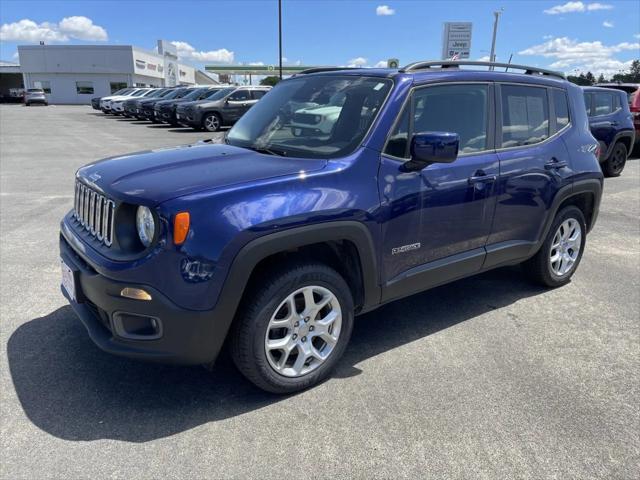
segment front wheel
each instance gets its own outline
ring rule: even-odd
[[[584,216],[581,210],[574,206],[569,206],[558,212],[542,246],[536,255],[524,263],[525,270],[533,280],[545,286],[554,288],[567,284],[575,272],[581,260],[586,240],[586,224]]]
[[[621,142],[617,142],[614,147],[609,157],[602,165],[603,174],[608,177],[616,177],[620,175],[625,167],[628,153],[625,144]]]
[[[259,290],[247,300],[247,305],[240,311],[231,334],[231,354],[235,364],[244,376],[261,389],[274,393],[282,394],[295,392],[317,384],[329,375],[344,352],[352,332],[354,314],[353,299],[348,285],[336,271],[322,264],[304,264],[274,272],[261,281]]]
[[[209,113],[204,115],[203,121],[203,125],[204,129],[210,132],[215,132],[219,131],[222,125],[221,117],[216,113]]]

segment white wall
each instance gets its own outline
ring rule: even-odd
[[[23,73],[93,73],[132,73],[132,46],[57,45],[49,45],[41,46],[31,45],[29,46],[18,46],[20,66]]]
[[[98,74],[64,73],[24,73],[25,88],[35,88],[35,82],[50,81],[51,93],[52,94],[48,95],[50,104],[89,104],[93,96],[106,96],[111,94],[110,82],[120,82],[131,84],[131,75],[125,74]],[[94,90],[94,94],[78,94],[76,88],[76,81],[89,81],[93,83]]]

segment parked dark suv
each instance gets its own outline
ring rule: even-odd
[[[633,117],[635,133],[635,145],[638,146],[640,139],[640,83],[601,83],[594,86],[619,90],[626,92],[630,111]]]
[[[177,120],[182,124],[198,130],[204,129],[211,132],[219,131],[222,126],[232,125],[239,119],[269,91],[271,87],[265,86],[253,86],[249,87],[229,87],[221,90],[215,95],[203,101],[190,105],[180,112],[180,116]]]
[[[603,178],[596,156],[597,143],[589,131],[582,90],[554,72],[527,67],[481,62],[419,62],[400,69],[314,69],[282,81],[235,124],[222,145],[207,142],[122,156],[91,163],[76,172],[75,205],[61,223],[62,290],[97,345],[108,352],[134,358],[186,364],[212,364],[226,340],[238,369],[257,386],[272,392],[293,392],[313,385],[328,376],[347,347],[356,315],[423,290],[501,266],[523,264],[530,277],[549,288],[565,285],[575,273],[598,214]],[[326,105],[335,113],[333,129],[295,129],[290,124],[299,111]],[[488,65],[527,73],[480,70]]]
[[[626,161],[633,148],[635,135],[632,115],[629,108],[627,95],[624,91],[594,87],[583,87],[586,107],[591,131],[599,144],[599,159],[605,176],[614,177],[620,175],[625,167]]]
[[[176,110],[178,105],[182,103],[201,100],[209,95],[213,91],[217,91],[221,88],[217,88],[208,86],[206,87],[194,87],[189,90],[181,97],[156,102],[154,108],[156,120],[173,125],[178,125],[176,118]]]

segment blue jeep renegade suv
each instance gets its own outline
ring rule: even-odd
[[[577,269],[599,210],[603,176],[596,157],[597,143],[589,131],[582,90],[554,72],[520,66],[469,62],[419,62],[400,69],[313,69],[281,82],[237,122],[222,144],[200,143],[109,158],[83,167],[76,174],[74,207],[61,223],[62,290],[97,345],[107,352],[139,359],[187,364],[212,364],[225,341],[239,370],[260,388],[284,394],[308,387],[327,377],[346,349],[356,316],[408,295],[497,267],[524,263],[529,276],[550,288],[566,284]],[[524,73],[494,71],[496,65]]]

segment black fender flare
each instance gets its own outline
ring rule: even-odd
[[[556,194],[553,200],[546,219],[541,230],[535,249],[532,254],[536,252],[544,242],[561,205],[570,198],[584,193],[590,193],[594,195],[593,214],[590,222],[587,226],[587,232],[591,231],[596,221],[602,194],[602,180],[593,178],[576,181],[561,188]]]
[[[614,147],[619,140],[623,138],[629,138],[631,147],[628,150],[627,155],[627,159],[633,149],[634,145],[635,135],[633,131],[623,131],[617,133],[614,138],[610,143],[606,151],[606,154],[602,156],[602,162],[608,160],[612,152]]]
[[[355,221],[335,221],[293,228],[266,235],[253,240],[240,249],[232,263],[214,309],[215,334],[211,340],[213,353],[217,355],[227,335],[250,277],[255,267],[259,262],[272,255],[295,248],[328,241],[345,240],[351,241],[356,247],[359,256],[364,294],[363,311],[370,310],[380,303],[380,286],[378,282],[378,271],[376,250],[370,232],[363,223]]]

